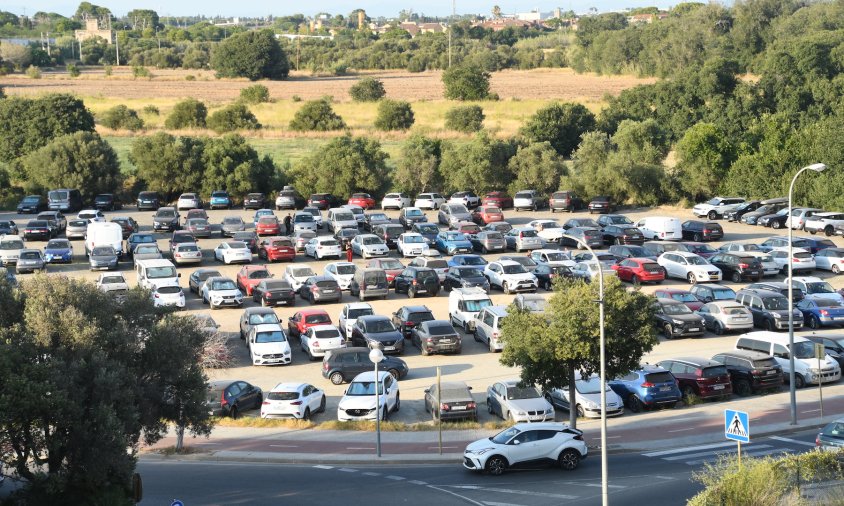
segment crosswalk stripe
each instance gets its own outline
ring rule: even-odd
[[[691,451],[709,449],[731,446],[735,446],[736,442],[728,442],[724,443],[720,443],[704,445],[667,450],[645,453],[641,455],[648,457],[655,457],[680,453]]]
[[[810,447],[814,448],[816,446],[815,443],[812,443],[778,436],[771,436],[770,438],[778,441]]]
[[[719,450],[694,453],[662,458],[662,460],[671,461],[675,461],[711,455],[734,453],[737,451],[735,443],[732,449],[726,449]],[[772,448],[768,445],[756,445],[752,449]]]
[[[787,449],[781,448],[772,448],[774,449],[760,451],[750,452],[743,452],[742,455],[748,457],[757,457],[780,453],[791,453],[792,451]],[[704,459],[692,460],[684,462],[685,464],[693,466],[711,462],[717,461],[720,456],[721,455],[717,455],[712,457]],[[738,455],[737,454],[733,452],[734,455]]]

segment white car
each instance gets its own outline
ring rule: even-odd
[[[342,309],[338,321],[339,328],[345,337],[350,339],[353,326],[360,316],[374,315],[374,311],[371,305],[367,303],[346,303]]]
[[[318,228],[318,224],[313,215],[307,212],[303,212],[296,212],[292,218],[293,231],[306,230],[317,232]]]
[[[304,282],[310,277],[317,275],[309,264],[297,264],[295,265],[288,265],[285,269],[282,279],[288,281],[296,292],[298,291]]]
[[[308,328],[306,332],[300,335],[300,343],[302,351],[312,360],[325,356],[327,351],[345,347],[345,340],[338,329],[332,325],[317,325]]]
[[[338,260],[342,255],[342,248],[337,240],[332,237],[315,237],[305,244],[305,255],[310,256],[317,260],[320,260],[326,257],[336,257]]]
[[[778,265],[781,273],[787,275],[789,262],[791,263],[793,272],[799,272],[812,271],[817,267],[814,258],[808,250],[801,248],[792,248],[793,255],[791,259],[788,258],[788,249],[773,249],[769,254]]]
[[[799,230],[803,229],[806,221],[817,213],[822,213],[823,209],[813,208],[793,208],[790,216],[785,220],[785,227],[791,227],[792,229]]]
[[[573,267],[576,263],[571,257],[570,253],[563,251],[552,249],[539,249],[531,251],[529,256],[537,265],[560,266]]]
[[[600,379],[596,374],[586,379],[580,378],[575,381],[575,408],[578,418],[601,418],[600,399]],[[623,400],[607,384],[605,392],[607,407],[606,412],[607,416],[618,416],[624,413]],[[553,405],[566,410],[570,410],[569,393],[568,387],[560,389],[553,389],[545,394],[545,398]]]
[[[174,246],[172,253],[173,260],[176,265],[193,264],[201,264],[203,256],[201,248],[195,243],[180,243]]]
[[[389,249],[383,239],[373,234],[360,234],[355,236],[350,243],[353,253],[358,255],[365,259],[375,257],[380,257],[388,255]]]
[[[279,324],[260,324],[252,327],[246,337],[246,341],[249,352],[250,362],[254,365],[267,365],[290,364],[292,360],[291,349],[286,335]]]
[[[692,210],[693,214],[698,217],[706,217],[711,220],[713,220],[724,217],[726,213],[736,210],[739,206],[745,202],[745,199],[733,197],[715,197],[707,202],[695,205]]]
[[[211,309],[216,309],[222,306],[232,306],[241,307],[243,303],[243,295],[234,281],[228,278],[219,276],[213,276],[206,279],[200,288],[199,295],[203,302],[210,305]]]
[[[546,463],[550,466],[557,466],[567,471],[576,469],[582,459],[586,457],[588,450],[583,438],[583,431],[571,428],[566,424],[553,422],[517,424],[491,437],[468,444],[464,452],[463,466],[468,470],[488,473],[498,477],[510,468],[534,468],[539,463]]]
[[[365,221],[365,217],[366,217],[364,208],[358,205],[350,204],[345,204],[340,207],[350,211],[354,216],[359,228]]]
[[[520,380],[503,380],[495,383],[487,388],[487,398],[488,412],[511,422],[539,422],[555,420],[555,409],[534,386],[519,386]]]
[[[773,257],[768,253],[760,251],[745,251],[746,255],[758,258],[763,268],[763,275],[766,276],[775,275],[779,273],[780,268],[778,263],[774,261]]]
[[[197,194],[193,193],[185,193],[180,195],[177,202],[177,210],[183,210],[198,209],[202,207],[202,203]]]
[[[376,416],[380,416],[382,420],[386,420],[389,412],[397,412],[400,408],[400,395],[398,381],[388,372],[379,370],[377,380],[374,371],[361,373],[356,376],[349,385],[338,405],[338,420],[343,421],[368,420],[375,420]],[[376,385],[378,385],[378,398],[376,401]]]
[[[96,283],[96,287],[103,292],[120,296],[124,296],[128,293],[129,287],[127,282],[123,274],[119,272],[114,273],[101,273],[98,277]]]
[[[85,220],[90,223],[97,222],[106,222],[106,217],[101,211],[97,210],[82,210],[77,214],[77,219],[81,220]]]
[[[716,282],[722,280],[722,271],[717,267],[710,264],[707,260],[700,256],[690,252],[674,251],[664,253],[657,258],[657,263],[665,269],[666,277],[678,278],[687,280],[691,285],[700,282]]]
[[[844,297],[836,291],[829,282],[825,281],[820,278],[812,276],[804,277],[793,277],[792,281],[794,287],[802,290],[805,297],[813,300],[824,299],[834,300],[838,305],[844,305]]]
[[[840,274],[844,269],[844,249],[840,248],[826,248],[817,252],[814,257],[817,269],[830,270],[834,274]]]
[[[392,208],[398,210],[411,205],[411,201],[410,197],[402,193],[387,193],[382,200],[381,207],[384,210]]]
[[[538,287],[538,280],[533,274],[529,272],[519,263],[512,261],[495,261],[486,265],[483,272],[490,284],[490,287],[500,287],[506,295],[513,292],[530,291],[536,291]]]
[[[357,268],[355,264],[350,262],[334,262],[326,265],[324,269],[324,275],[334,279],[339,285],[341,290],[348,290]]]
[[[717,249],[722,252],[762,252],[762,250],[758,244],[752,243],[740,243],[733,242],[729,243],[725,243]]]
[[[291,418],[308,420],[316,413],[325,411],[326,399],[324,392],[315,386],[305,383],[280,383],[267,393],[263,402],[260,413],[261,418]]]
[[[413,206],[421,209],[436,210],[443,204],[446,203],[446,199],[437,193],[420,193],[415,200]]]
[[[242,263],[251,263],[252,259],[252,253],[247,244],[239,241],[226,241],[217,246],[214,251],[214,258],[218,261],[225,263],[223,264]]]
[[[539,237],[548,242],[559,243],[565,231],[559,223],[554,220],[541,219],[539,220],[533,220],[526,225],[534,229]]]
[[[590,282],[596,280],[599,275],[598,262],[591,260],[587,260],[576,263],[571,269],[572,276]],[[604,278],[617,277],[617,271],[608,266],[603,262],[601,262]]]
[[[167,286],[157,286],[152,289],[151,296],[155,307],[176,307],[182,310],[185,306],[185,298],[184,293],[181,287],[169,285]]]
[[[844,224],[844,213],[836,212],[819,212],[805,219],[803,226],[804,230],[813,234],[820,232],[822,232],[827,236],[831,236],[835,235],[835,230],[836,226]]]
[[[423,255],[429,248],[425,239],[420,233],[407,232],[400,235],[396,242],[398,252],[404,257],[413,257]]]
[[[310,214],[313,218],[316,223],[318,228],[324,228],[324,222],[321,210],[315,207],[307,206],[302,209],[301,212]]]
[[[460,191],[451,195],[447,202],[450,204],[462,204],[468,208],[474,208],[480,205],[481,200],[480,197],[471,191]]]
[[[23,238],[17,235],[13,235],[8,235],[0,236],[0,264],[5,265],[16,264],[20,256],[21,251],[26,248],[25,246]]]

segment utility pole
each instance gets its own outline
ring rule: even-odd
[[[452,64],[452,33],[454,21],[454,18],[456,14],[456,0],[452,0],[452,15],[449,23],[448,32],[448,67],[450,68]]]
[[[115,36],[116,56],[116,65],[118,66],[120,65],[119,60],[119,34],[115,32]]]

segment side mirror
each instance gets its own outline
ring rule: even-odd
[[[425,388],[424,393],[428,394],[426,393],[430,393],[430,389],[426,389]]]
[[[474,388],[472,386],[468,386],[468,389],[471,390]]]
[[[518,445],[520,444],[520,440],[516,439],[512,441],[514,445]]]

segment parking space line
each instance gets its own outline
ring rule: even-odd
[[[720,450],[691,453],[677,456],[665,457],[661,460],[672,461],[676,461],[695,458],[695,457],[699,457],[715,455],[723,454],[736,453],[737,449],[735,444],[732,448],[725,448]],[[757,445],[751,448],[754,450],[765,448],[771,448],[770,445]],[[751,452],[745,452],[749,454]]]
[[[446,487],[470,490],[478,490],[488,492],[506,493],[520,495],[525,495],[537,497],[542,497],[558,499],[566,499],[571,500],[580,498],[577,496],[561,494],[556,494],[524,490],[484,487],[473,485],[445,485]]]
[[[410,480],[407,482],[413,484],[418,485],[428,485],[426,482],[417,480]]]
[[[369,472],[364,472],[362,474],[367,476],[378,477],[376,476],[381,476],[381,473]]]
[[[334,468],[333,466],[323,465],[314,465],[313,467],[317,469],[329,470]]]

